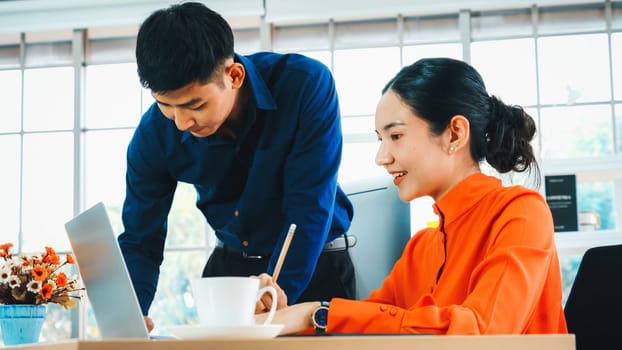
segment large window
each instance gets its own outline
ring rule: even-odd
[[[536,67],[535,40],[531,38],[519,38],[521,39],[494,40],[475,42],[471,44],[471,63],[481,74],[489,93],[494,95],[509,103],[525,106],[533,106],[537,104],[538,98]]]
[[[345,143],[339,181],[344,182],[386,173],[373,163],[377,145],[372,117],[383,86],[399,69],[423,57],[451,57],[468,61],[480,71],[489,91],[507,103],[523,105],[539,124],[534,145],[545,174],[577,174],[579,210],[598,214],[601,224],[593,230],[556,234],[566,291],[572,283],[581,255],[589,246],[622,242],[622,78],[622,2],[604,2],[580,6],[536,7],[481,12],[469,11],[420,16],[401,14],[389,18],[312,20],[299,23],[256,23],[235,29],[236,51],[243,54],[263,50],[303,53],[320,61],[333,71],[339,94]],[[125,151],[142,113],[154,103],[151,94],[139,86],[133,54],[137,25],[26,33],[0,34],[0,103],[4,110],[0,122],[0,194],[0,220],[3,224],[2,239],[15,242],[19,251],[40,251],[42,242],[64,252],[70,248],[62,226],[72,216],[101,200],[106,206],[117,234],[123,231],[120,215],[125,191]],[[197,322],[188,293],[188,280],[199,275],[214,244],[214,236],[194,204],[196,196],[191,186],[179,183],[170,215],[165,260],[151,314],[158,327]],[[44,334],[50,341],[78,336],[78,323],[91,339],[100,336],[87,301],[75,312],[51,307]],[[435,220],[427,197],[412,204],[413,229],[418,229]]]

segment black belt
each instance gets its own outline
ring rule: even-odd
[[[336,238],[331,241],[326,243],[323,248],[322,252],[327,252],[342,251],[355,246],[357,241],[356,236],[350,235],[345,235]],[[265,259],[270,258],[271,254],[263,255],[255,255],[236,248],[226,245],[221,241],[217,239],[215,249],[223,251],[227,253],[239,254],[242,257],[246,259]]]

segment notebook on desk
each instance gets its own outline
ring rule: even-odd
[[[65,226],[87,295],[92,307],[94,315],[103,339],[128,338],[136,338],[149,339],[149,334],[145,325],[144,319],[119,246],[104,205],[100,202],[67,222]]]

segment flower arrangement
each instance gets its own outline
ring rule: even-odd
[[[38,305],[50,303],[56,303],[61,305],[66,309],[76,306],[75,299],[81,299],[80,293],[84,288],[79,287],[76,278],[69,279],[67,275],[59,270],[63,266],[76,263],[70,254],[66,254],[65,261],[61,262],[61,257],[57,255],[53,248],[45,246],[45,252],[38,256],[14,256],[11,250],[13,243],[0,244],[0,304],[31,304]]]

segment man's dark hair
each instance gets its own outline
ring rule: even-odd
[[[233,57],[233,34],[229,25],[224,18],[201,3],[187,2],[153,12],[141,25],[138,33],[136,47],[136,57],[140,81],[144,88],[161,93],[175,90],[195,81],[206,83],[220,67],[227,58]]]

